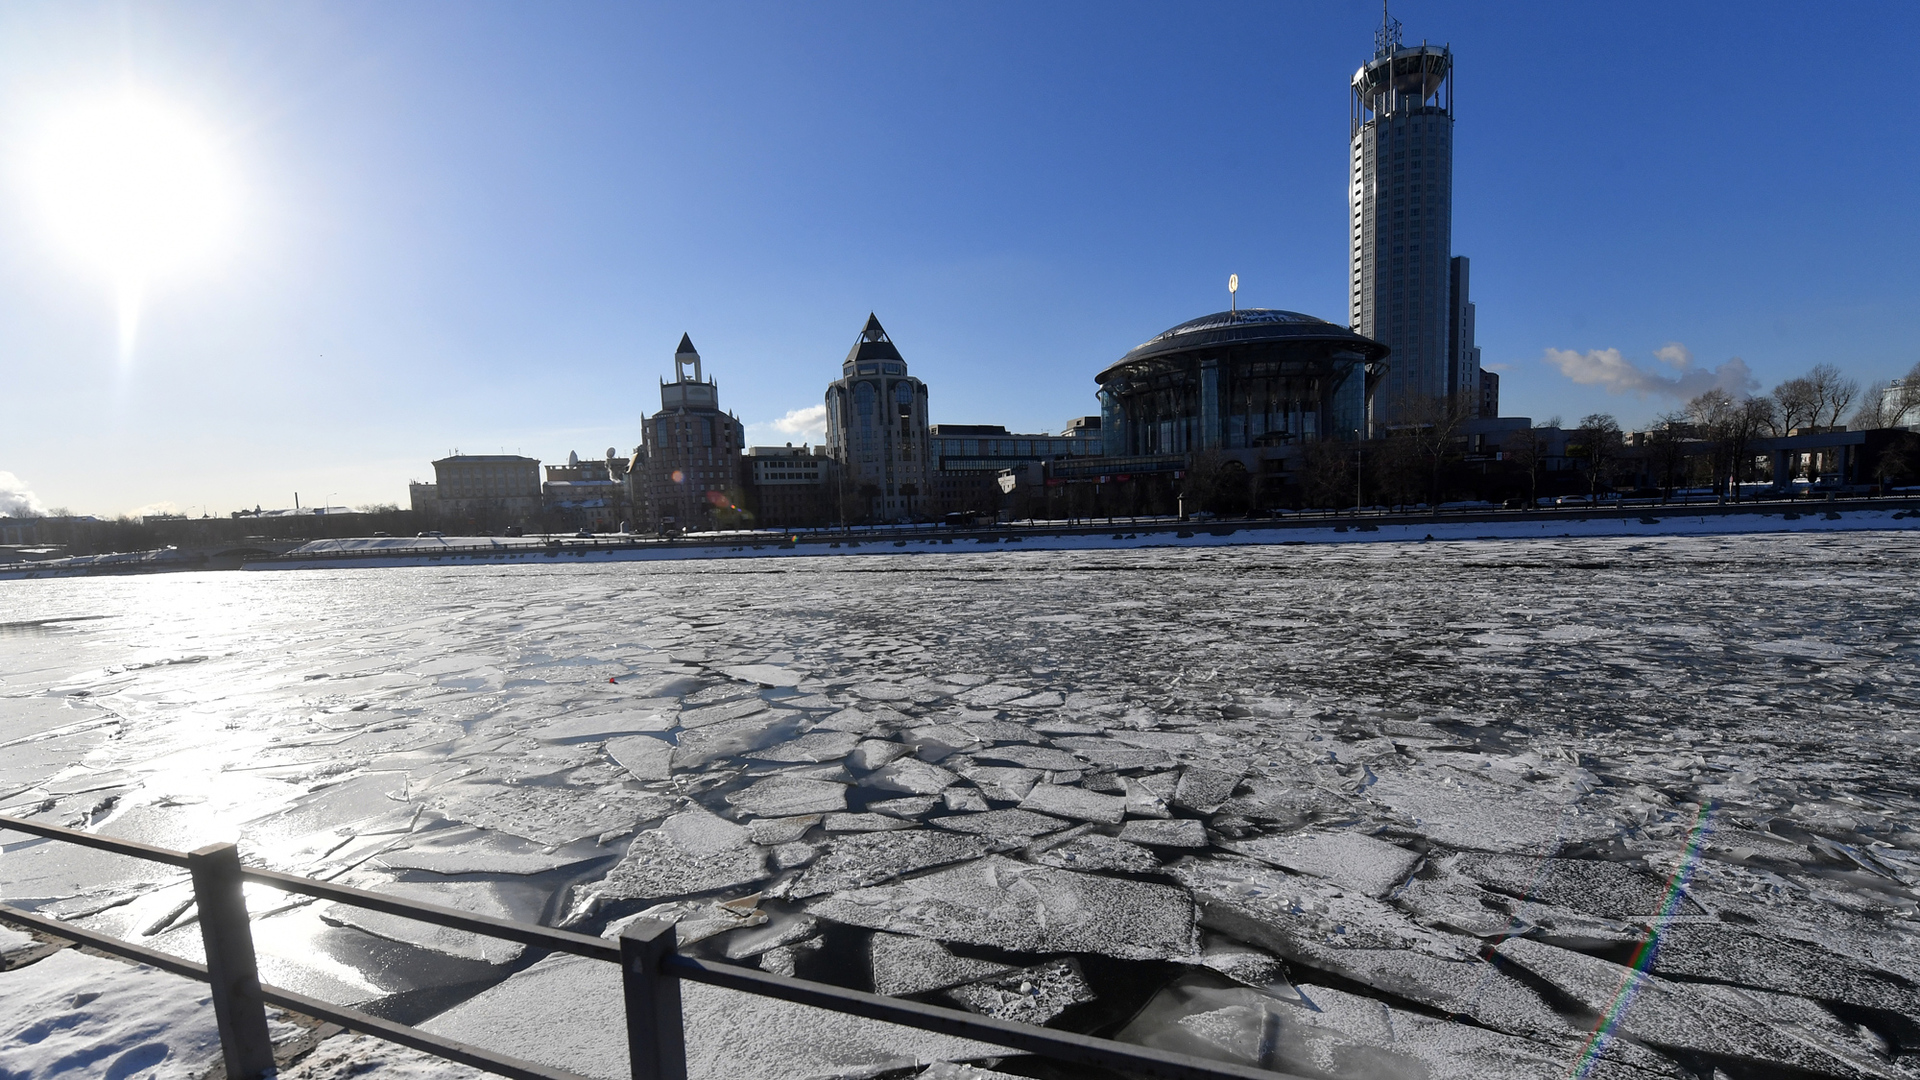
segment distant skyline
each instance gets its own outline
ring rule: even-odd
[[[685,332],[754,443],[818,441],[820,398],[871,310],[929,389],[931,420],[1052,431],[1097,409],[1092,375],[1161,329],[1228,306],[1227,275],[1240,275],[1240,303],[1346,320],[1347,79],[1371,53],[1377,1],[1296,5],[666,5],[18,3],[0,7],[0,505],[111,515],[150,509],[220,514],[257,505],[406,503],[408,484],[448,451],[525,453],[549,462],[633,449]],[[1457,61],[1454,253],[1471,257],[1483,362],[1502,374],[1502,413],[1543,418],[1611,411],[1631,428],[1713,384],[1762,392],[1825,361],[1866,383],[1903,374],[1920,357],[1919,146],[1896,84],[1874,81],[1888,43],[1914,38],[1920,11],[1910,4],[1448,4],[1394,3],[1408,41],[1450,43]],[[122,98],[176,121],[196,155],[173,174],[187,208],[132,247],[101,239],[91,190],[47,163],[93,162],[61,133]]]

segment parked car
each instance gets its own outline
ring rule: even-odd
[[[1523,497],[1513,497],[1505,500],[1502,505],[1502,509],[1515,510],[1520,510],[1529,508],[1531,501]]]
[[[370,535],[375,538],[391,538],[392,534],[390,532],[382,531],[375,531]]]
[[[521,526],[516,525],[506,527],[503,531],[504,536],[510,538],[516,538],[524,536],[524,532]]]
[[[417,538],[442,538],[445,536],[444,532],[436,530],[419,531],[416,535]]]
[[[1591,504],[1592,500],[1588,496],[1574,495],[1565,495],[1554,499],[1553,505],[1557,507],[1586,506]]]

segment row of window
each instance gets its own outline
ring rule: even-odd
[[[1062,456],[1091,454],[1100,445],[1099,440],[1058,438],[1033,440],[1021,439],[980,440],[976,439],[932,439],[933,452],[937,455],[1005,457],[1022,456]]]

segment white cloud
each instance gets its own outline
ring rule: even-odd
[[[768,443],[824,443],[826,410],[824,403],[801,409],[792,410],[776,420],[748,425],[748,442],[754,445],[764,445]]]
[[[1674,371],[1669,375],[1628,360],[1617,348],[1599,349],[1583,352],[1548,348],[1543,359],[1576,384],[1602,387],[1611,393],[1670,397],[1684,401],[1714,389],[1745,395],[1759,386],[1743,359],[1734,357],[1713,368],[1696,367],[1691,353],[1680,343],[1670,343],[1654,352],[1655,360]]]
[[[47,509],[23,481],[10,472],[0,471],[0,516],[20,517],[47,514]]]
[[[1666,364],[1681,370],[1686,370],[1691,366],[1693,358],[1691,352],[1683,345],[1677,342],[1671,342],[1666,345],[1654,351],[1655,358]]]

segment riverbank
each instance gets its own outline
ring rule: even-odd
[[[214,569],[262,570],[568,562],[614,562],[839,555],[873,555],[977,552],[1018,546],[1023,550],[1076,551],[1160,548],[1642,536],[1724,535],[1920,529],[1920,503],[1906,498],[1826,504],[1787,502],[1738,505],[1644,506],[1542,510],[1287,515],[1279,518],[1185,521],[1170,518],[1124,519],[1068,525],[1021,523],[959,530],[932,524],[835,530],[730,532],[666,539],[617,534],[588,537],[378,537],[314,540],[279,554],[258,550],[227,559],[188,559],[172,551],[65,559],[0,567],[0,580]]]
[[[1920,509],[1901,502],[1809,510],[1789,504],[1759,508],[1716,507],[1641,507],[1622,510],[1356,516],[1184,522],[1169,520],[1067,527],[1026,525],[964,530],[926,526],[833,533],[738,533],[670,540],[625,537],[504,539],[487,537],[391,538],[316,541],[282,556],[246,561],[246,570],[311,569],[338,566],[390,566],[567,561],[639,561],[845,555],[925,554],[1009,549],[1058,551],[1154,548],[1603,537],[1823,532],[1920,528]]]

